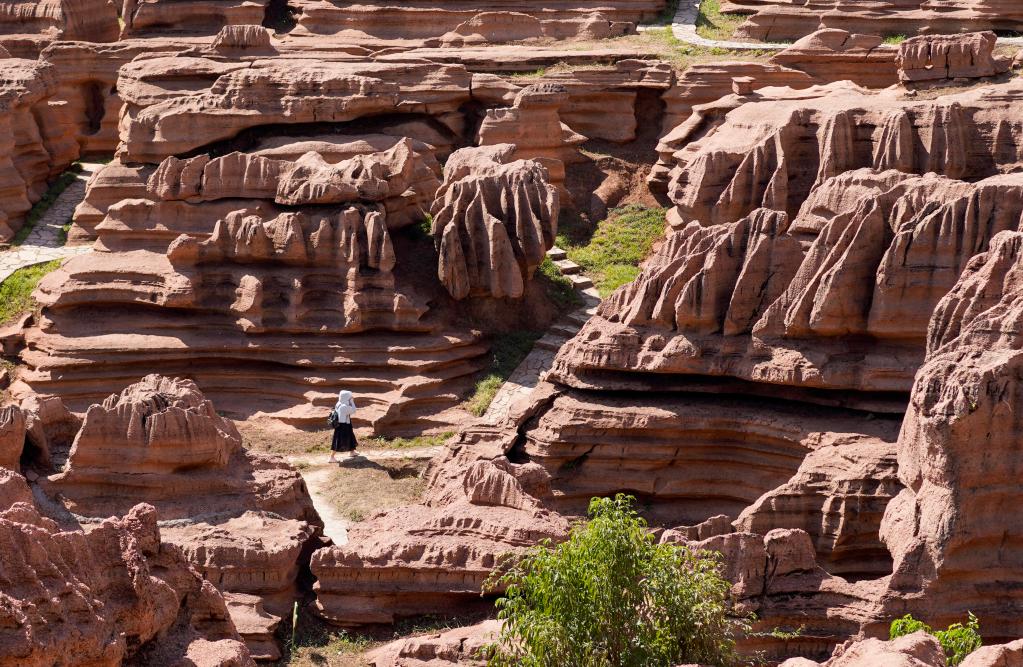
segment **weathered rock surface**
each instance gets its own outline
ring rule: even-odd
[[[15,58],[0,59],[0,242],[9,241],[21,226],[27,213],[46,191],[47,183],[78,157],[79,148],[73,132],[64,120],[64,108],[54,97],[57,91],[57,70],[49,63]]]
[[[34,59],[42,47],[55,40],[104,42],[115,42],[118,38],[118,13],[113,0],[11,0],[0,5],[0,44],[15,56]]]
[[[438,278],[454,298],[463,299],[471,294],[504,298],[519,298],[524,294],[525,286],[554,243],[560,206],[558,190],[550,185],[547,169],[538,162],[529,160],[511,160],[516,147],[507,143],[494,146],[460,150],[452,155],[445,167],[445,180],[440,195],[433,205],[432,232],[439,250]]]
[[[478,652],[495,639],[500,627],[499,622],[491,620],[471,626],[449,630],[436,634],[419,636],[408,639],[401,639],[369,652],[364,658],[373,667],[439,667],[443,665],[483,665],[484,661],[478,659]]]
[[[241,621],[258,609],[267,620],[265,626],[253,632],[252,652],[256,657],[276,659],[280,654],[270,635],[297,595],[296,580],[304,558],[321,525],[301,476],[278,458],[246,452],[234,424],[218,415],[193,382],[152,375],[88,410],[62,470],[38,481],[40,490],[81,521],[113,515],[127,515],[143,499],[155,506],[161,520],[162,541],[177,548],[217,589],[232,596],[231,614],[238,617],[242,636],[249,641],[249,626]],[[239,604],[238,594],[250,596],[249,604]]]
[[[619,36],[633,30],[635,23],[657,17],[664,10],[664,0],[629,0],[612,4],[590,0],[561,0],[539,6],[535,3],[526,1],[501,2],[493,8],[500,11],[480,11],[488,8],[470,0],[417,0],[401,3],[390,0],[371,0],[343,5],[320,0],[296,0],[292,3],[298,11],[296,33],[300,35],[334,35],[352,43],[386,40],[432,40],[452,45],[543,39],[602,39]]]
[[[994,50],[997,38],[993,31],[961,35],[928,35],[911,38],[900,44],[897,61],[900,81],[913,82],[991,77],[1008,71],[1011,63],[1009,59],[994,57]]]
[[[191,566],[176,546],[162,542],[155,509],[143,503],[134,507],[122,518],[109,518],[83,529],[64,529],[38,512],[24,477],[0,467],[0,541],[5,555],[0,568],[0,578],[4,580],[0,665],[48,666],[72,658],[76,663],[107,664],[135,661],[151,664],[174,664],[186,660],[195,665],[242,666],[255,664],[233,625],[221,594]]]
[[[949,0],[938,4],[917,0],[815,0],[800,4],[777,0],[729,0],[722,4],[722,11],[751,14],[737,32],[741,35],[766,41],[796,40],[822,27],[841,29],[862,34],[913,35],[924,33],[957,33],[982,30],[1018,30],[1023,24],[1023,9],[1011,0]]]

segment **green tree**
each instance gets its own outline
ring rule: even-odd
[[[935,636],[938,640],[947,658],[949,667],[954,667],[961,664],[968,655],[982,646],[982,640],[979,630],[979,620],[972,612],[968,612],[968,619],[966,624],[954,623],[945,630],[934,631],[930,626],[916,619],[910,614],[894,620],[890,627],[890,640],[922,630]]]
[[[749,629],[746,622],[728,617],[730,584],[722,577],[717,556],[708,552],[695,553],[682,545],[658,544],[632,506],[634,498],[619,493],[615,498],[593,498],[589,508],[590,521],[574,524],[567,541],[555,546],[546,540],[491,577],[484,590],[506,589],[497,603],[499,618],[505,620],[499,638],[486,650],[491,666],[542,667],[658,667],[690,662],[712,665],[730,665],[736,660],[734,635]]]

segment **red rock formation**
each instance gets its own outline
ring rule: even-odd
[[[940,667],[946,665],[946,659],[941,646],[933,635],[921,631],[888,642],[877,639],[867,639],[836,650],[835,655],[825,662],[819,663],[801,658],[793,658],[782,663],[782,667],[871,667],[878,665],[897,667]]]
[[[282,616],[289,612],[296,595],[296,580],[306,545],[318,534],[320,523],[301,477],[278,458],[246,452],[234,424],[218,415],[193,382],[149,376],[88,410],[63,471],[38,481],[41,490],[79,518],[123,515],[143,499],[155,506],[162,521],[161,536],[168,545],[176,545],[205,578],[230,597],[231,614],[256,657],[275,659],[281,655],[271,637]]]
[[[490,620],[471,626],[449,630],[439,633],[398,640],[370,652],[364,657],[371,667],[438,667],[442,665],[468,665],[476,666],[485,664],[478,656],[480,651],[495,639],[500,627],[499,622]]]
[[[53,98],[56,91],[56,69],[47,63],[12,58],[0,59],[0,242],[9,241],[20,227],[32,204],[40,199],[46,190],[47,182],[78,157],[78,146],[72,130],[64,120],[64,109]]]
[[[635,28],[632,24],[658,17],[665,8],[665,0],[627,0],[612,4],[595,0],[560,0],[539,6],[527,0],[502,1],[490,12],[473,0],[410,0],[402,3],[391,0],[367,0],[342,6],[323,0],[293,0],[292,4],[298,9],[296,35],[336,35],[351,43],[391,40],[425,40],[439,38],[457,44],[456,37],[481,37],[489,41],[517,41],[542,37],[558,39],[600,39],[617,36]]]
[[[1012,508],[1019,502],[1013,481],[1021,464],[1016,439],[1019,396],[1016,391],[1021,333],[1018,316],[1023,303],[1023,233],[1005,231],[994,237],[988,250],[971,259],[955,286],[936,308],[928,334],[928,359],[917,378],[900,439],[898,473],[906,488],[886,509],[881,534],[896,562],[890,588],[906,598],[936,627],[964,618],[968,609],[984,619],[986,637],[1009,638],[1023,634],[1017,616],[1009,611],[1019,605],[1014,581],[1018,579],[1014,543],[1020,537]]]
[[[900,80],[904,82],[914,82],[968,78],[990,77],[1007,72],[1011,64],[1009,58],[995,58],[994,51],[997,38],[993,31],[963,35],[927,35],[909,39],[900,44],[897,62]]]
[[[795,40],[815,31],[820,27],[841,29],[856,33],[891,35],[913,35],[923,33],[957,33],[981,30],[1018,30],[1023,24],[1023,14],[1019,5],[1012,0],[948,0],[939,4],[918,0],[813,0],[800,4],[779,0],[728,0],[721,8],[723,12],[751,14],[737,32],[741,35],[765,41]]]
[[[558,191],[550,185],[547,171],[539,162],[526,160],[511,161],[516,146],[505,144],[487,147],[461,150],[452,155],[445,168],[445,181],[439,197],[433,206],[433,234],[439,249],[438,277],[454,298],[464,300],[468,295],[519,298],[524,294],[525,285],[554,243],[560,206]]]
[[[17,406],[5,406],[0,409],[0,466],[13,470],[19,470],[19,462],[25,442],[26,431],[25,424],[25,416]]]
[[[0,467],[0,542],[4,555],[0,568],[5,603],[0,615],[0,665],[48,666],[70,659],[83,663],[114,664],[129,661],[151,664],[172,664],[190,659],[190,664],[234,666],[253,665],[249,652],[240,640],[219,591],[188,564],[178,547],[162,542],[154,507],[143,504],[135,506],[122,518],[108,518],[87,528],[63,529],[35,508],[31,491],[21,476]]]
[[[52,41],[60,40],[73,41],[113,42],[118,39],[118,15],[113,0],[12,0],[0,4],[0,44],[17,57],[34,59],[42,48]]]
[[[259,25],[264,21],[269,0],[124,0],[121,15],[124,25],[121,31],[121,37],[176,34],[181,35],[213,35],[226,26]]]
[[[773,56],[770,62],[807,72],[819,82],[850,80],[859,85],[872,88],[884,88],[898,82],[897,49],[882,45],[882,37],[874,35],[853,34],[847,31],[838,29],[821,29],[803,38]]]
[[[586,141],[586,137],[575,132],[561,121],[558,108],[568,100],[568,92],[565,87],[555,83],[542,83],[529,86],[519,92],[512,107],[488,110],[478,132],[477,143],[481,146],[508,144],[515,146],[514,159],[536,160],[548,170],[552,183],[562,188],[565,178],[565,165],[583,161],[576,147]]]

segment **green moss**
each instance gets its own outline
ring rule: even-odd
[[[733,40],[736,30],[745,22],[745,17],[740,15],[721,14],[720,0],[702,0],[696,22],[697,34],[707,39],[722,40]]]
[[[667,210],[632,205],[612,210],[607,219],[599,223],[589,239],[585,238],[586,230],[570,226],[562,230],[557,244],[566,251],[570,259],[580,265],[593,281],[601,296],[605,297],[621,286],[634,280],[639,274],[639,265],[650,253],[655,242],[663,236]]]
[[[501,387],[530,352],[538,339],[542,336],[542,332],[528,331],[518,331],[498,335],[493,340],[491,350],[491,361],[485,376],[477,382],[473,392],[465,404],[466,410],[478,417],[485,414]]]
[[[0,284],[0,324],[5,324],[32,309],[34,305],[31,295],[42,278],[44,276],[60,266],[60,260],[55,260],[47,263],[23,268],[16,271]]]
[[[30,210],[22,227],[16,234],[12,242],[14,246],[21,245],[28,237],[34,227],[62,193],[76,180],[82,169],[81,164],[75,163],[52,183],[45,194]]]

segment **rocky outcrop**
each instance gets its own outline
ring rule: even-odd
[[[9,241],[21,227],[27,213],[46,191],[47,183],[78,157],[79,147],[71,128],[66,125],[63,106],[54,97],[57,90],[57,70],[49,63],[12,58],[0,59],[0,243]]]
[[[751,14],[737,31],[739,35],[765,41],[796,40],[822,27],[841,29],[856,33],[890,35],[913,35],[927,33],[957,33],[982,30],[1018,30],[1023,24],[1023,11],[1013,0],[990,0],[983,2],[972,0],[950,0],[939,5],[918,0],[843,0],[839,2],[825,0],[796,4],[780,0],[729,0],[721,6],[722,11]]]
[[[997,38],[993,31],[960,35],[928,35],[911,38],[900,44],[897,62],[900,80],[904,82],[918,82],[991,77],[1008,71],[1011,63],[1010,59],[994,57],[994,50]]]
[[[922,631],[917,632],[891,641],[884,641],[877,639],[868,639],[837,649],[834,656],[825,662],[819,663],[801,658],[790,659],[782,663],[782,667],[810,667],[815,666],[838,667],[868,667],[876,665],[891,665],[895,667],[943,667],[947,662],[941,646],[934,636]]]
[[[123,0],[121,15],[123,22],[121,37],[164,35],[214,35],[227,26],[253,25],[257,26],[263,23],[270,0],[163,0]]]
[[[19,463],[26,437],[25,416],[18,406],[5,406],[0,409],[0,466],[15,471],[19,470]]]
[[[568,520],[543,506],[537,499],[549,493],[549,475],[536,463],[515,463],[506,456],[517,440],[514,430],[479,427],[463,430],[427,474],[428,494],[422,503],[382,513],[350,528],[348,546],[322,549],[313,554],[311,568],[318,581],[315,585],[317,613],[329,621],[343,625],[385,623],[426,613],[447,614],[490,606],[490,602],[480,597],[481,586],[502,556],[520,552],[544,538],[556,539],[568,532]]]
[[[301,476],[278,458],[246,452],[234,424],[220,416],[192,381],[167,379],[154,374],[88,410],[62,470],[38,481],[40,490],[81,521],[113,515],[130,515],[132,505],[144,500],[154,505],[160,516],[162,541],[175,547],[211,582],[229,598],[231,614],[256,657],[274,659],[281,655],[271,637],[275,627],[289,610],[297,594],[296,579],[304,557],[322,527]],[[263,619],[262,627],[253,628],[255,615]]]
[[[899,81],[898,50],[884,45],[882,37],[875,35],[854,34],[844,30],[831,28],[819,30],[797,41],[770,58],[772,63],[806,72],[818,82],[849,80],[867,88],[885,88]]]
[[[17,57],[34,59],[42,48],[56,40],[74,41],[113,42],[118,39],[118,14],[113,0],[11,0],[0,5],[0,44]]]
[[[516,146],[506,144],[476,149],[464,149],[453,154],[445,167],[445,179],[440,197],[434,202],[432,232],[439,250],[438,278],[454,298],[463,299],[471,295],[499,298],[520,298],[535,270],[554,243],[560,206],[558,190],[549,184],[548,171],[538,162],[527,160],[511,161]]]
[[[0,467],[0,540],[5,556],[0,567],[0,577],[5,582],[0,641],[2,665],[50,666],[75,655],[75,661],[116,664],[126,661],[156,664],[253,665],[248,649],[242,644],[219,591],[189,564],[176,546],[162,542],[154,507],[142,503],[130,509],[123,518],[110,518],[98,522],[88,530],[66,529],[39,513],[24,477]]]
[[[373,667],[438,667],[442,665],[483,665],[484,661],[479,658],[479,651],[495,640],[500,628],[499,622],[491,620],[466,627],[449,630],[439,633],[398,640],[370,652],[364,658]]]
[[[411,60],[397,64],[374,61],[355,61],[346,55],[323,53],[322,58],[310,59],[299,53],[248,62],[194,57],[155,57],[133,62],[123,67],[117,89],[126,105],[127,122],[123,122],[118,153],[123,163],[136,162],[157,164],[171,155],[178,156],[237,137],[244,130],[261,126],[319,123],[345,124],[364,116],[400,113],[409,115],[408,121],[417,120],[417,113],[443,118],[469,100],[470,74],[461,66]],[[178,81],[187,73],[205,85],[182,94]],[[453,133],[441,125],[441,132]]]
[[[896,561],[890,588],[926,607],[928,621],[942,627],[964,617],[968,610],[985,619],[985,635],[995,637],[1014,637],[1023,631],[1011,610],[1020,604],[1013,592],[1017,569],[1011,546],[1018,533],[1010,508],[1019,501],[1010,480],[1020,464],[1015,442],[1017,394],[1015,388],[1020,360],[1018,314],[1023,304],[1023,234],[1005,231],[994,237],[989,249],[970,261],[955,286],[936,308],[928,336],[928,360],[918,375],[900,439],[899,476],[906,488],[887,508],[880,533]],[[990,584],[998,581],[997,594]]]
[[[399,3],[392,0],[373,0],[341,6],[322,0],[294,0],[291,4],[298,9],[296,35],[337,35],[352,43],[377,43],[388,40],[435,40],[439,43],[456,46],[465,44],[496,43],[544,38],[553,39],[603,39],[622,35],[635,29],[634,24],[658,17],[665,8],[664,0],[629,0],[612,4],[590,0],[561,0],[538,7],[535,3],[520,1],[500,3],[496,11],[481,11],[481,4],[467,0],[413,0]]]
[[[476,142],[481,146],[508,144],[516,147],[512,157],[516,159],[535,160],[546,168],[553,184],[562,188],[565,180],[565,165],[580,162],[582,158],[576,148],[587,140],[563,123],[559,114],[559,107],[569,99],[567,88],[556,83],[541,83],[528,86],[519,93],[511,107],[488,110],[479,129]],[[562,190],[562,195],[567,195],[567,191]]]

